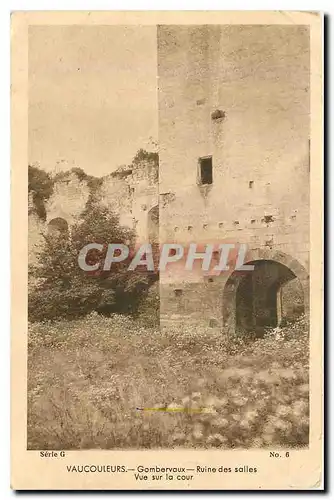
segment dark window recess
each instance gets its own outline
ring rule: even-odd
[[[177,297],[181,296],[183,292],[182,289],[175,289],[174,292],[175,296]]]
[[[199,163],[200,161],[200,184],[205,185],[212,184],[213,182],[213,172],[212,161],[212,157],[207,157],[205,158],[200,158]]]

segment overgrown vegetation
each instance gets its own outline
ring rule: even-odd
[[[76,224],[71,227],[70,236],[67,231],[56,231],[44,235],[45,243],[37,258],[37,264],[29,268],[29,277],[34,285],[29,294],[29,321],[39,321],[64,318],[74,319],[94,311],[106,314],[114,312],[129,314],[138,314],[138,308],[144,308],[143,304],[151,286],[157,279],[157,274],[142,271],[127,271],[129,259],[112,267],[110,272],[87,273],[81,270],[78,264],[78,256],[81,249],[88,243],[100,243],[104,245],[102,252],[89,252],[90,263],[104,262],[108,244],[113,243],[130,244],[133,250],[135,239],[135,233],[128,228],[120,226],[118,216],[106,207],[100,205],[99,189],[104,179],[86,174],[83,169],[75,167],[68,171],[59,172],[53,176],[34,166],[29,166],[29,189],[33,194],[33,201],[37,215],[45,222],[46,216],[46,203],[53,192],[55,183],[75,174],[80,182],[86,182],[89,189],[89,196],[84,210]],[[153,162],[158,168],[158,154],[140,149],[133,160],[133,165],[143,161]],[[159,316],[155,314],[154,319],[156,324]]]
[[[153,328],[141,327],[139,323],[124,316],[114,315],[109,318],[94,314],[84,319],[34,324],[29,326],[28,449],[151,448],[262,448],[297,447],[307,445],[309,428],[308,325],[305,319],[269,333],[265,338],[250,342],[243,339],[230,339],[211,329],[180,327],[160,331]],[[177,409],[182,410],[169,412],[139,411],[138,407]]]

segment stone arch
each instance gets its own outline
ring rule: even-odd
[[[48,223],[47,227],[48,231],[48,234],[62,234],[67,235],[69,230],[68,223],[65,218],[59,217],[58,217],[51,219]]]
[[[266,326],[275,326],[280,324],[282,319],[282,290],[286,284],[295,280],[296,288],[300,287],[302,306],[298,304],[299,313],[302,309],[306,314],[309,310],[309,274],[298,260],[280,251],[273,251],[265,249],[258,249],[247,252],[246,264],[254,264],[255,270],[246,272],[232,271],[225,281],[222,302],[223,326],[230,334],[243,327],[243,323],[249,322],[249,327],[253,329],[260,329]],[[257,285],[259,291],[263,287],[262,295],[263,301],[262,313],[263,312],[262,324],[256,312],[256,307],[260,311],[259,305],[256,301],[261,302],[261,298],[256,295]],[[260,280],[257,284],[256,279]]]

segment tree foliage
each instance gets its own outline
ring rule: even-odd
[[[138,314],[143,311],[143,303],[147,296],[150,285],[157,280],[158,275],[143,269],[128,272],[128,265],[134,251],[135,235],[133,231],[120,225],[118,216],[109,209],[100,205],[99,189],[104,179],[88,175],[82,168],[74,167],[69,171],[59,172],[52,176],[38,167],[29,165],[29,190],[32,194],[35,212],[44,222],[46,218],[46,203],[52,194],[55,183],[67,178],[71,174],[75,174],[80,182],[86,182],[89,189],[89,197],[79,222],[70,227],[70,235],[67,231],[55,230],[44,236],[44,245],[37,257],[37,264],[31,267],[29,273],[34,285],[29,294],[29,321],[38,321],[65,318],[73,319],[95,311],[108,315],[112,312]],[[85,272],[79,267],[78,256],[81,249],[86,245],[93,242],[103,244],[102,252],[90,251],[86,261],[91,264],[99,261],[103,264],[109,243],[130,243],[131,251],[128,259],[112,266],[110,271]],[[157,174],[159,162],[158,153],[140,149],[136,154],[131,165],[116,172],[126,175],[135,167],[141,168],[142,162],[148,162]],[[148,300],[153,300],[150,293]]]

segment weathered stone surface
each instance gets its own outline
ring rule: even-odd
[[[309,225],[309,31],[301,26],[159,26],[159,85],[160,193],[174,192],[173,202],[160,204],[160,240],[187,244],[192,241],[211,243],[215,242],[246,243],[250,251],[249,260],[272,260],[288,267],[303,285],[306,309],[308,301],[308,284],[304,278],[308,275]],[[240,281],[232,281],[224,293],[224,288],[229,279],[225,272],[208,290],[199,272],[187,277],[174,268],[160,274],[162,310],[166,318],[170,310],[208,324],[214,319],[223,324],[224,297],[232,293],[231,306],[236,308],[236,292]],[[212,156],[212,184],[198,185],[198,173],[200,159]],[[212,120],[217,110],[224,110],[224,119]],[[184,290],[182,296],[176,297],[173,292],[176,288]],[[172,100],[173,106],[165,105]]]

